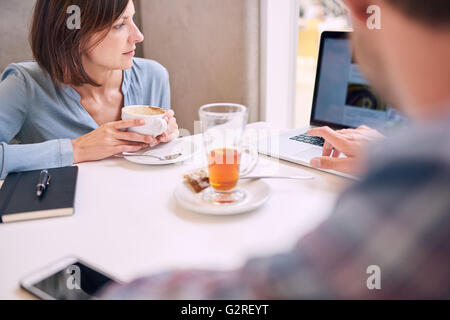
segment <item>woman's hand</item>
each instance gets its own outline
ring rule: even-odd
[[[123,132],[122,129],[127,129],[133,127],[145,125],[145,120],[139,119],[129,119],[120,121],[107,123],[101,126],[97,129],[72,141],[74,160],[74,164],[82,162],[100,160],[124,152],[135,152],[147,147],[150,145],[156,145],[158,140],[153,137],[131,132]]]
[[[163,118],[167,121],[168,125],[168,128],[166,132],[159,136],[157,138],[158,143],[163,142],[161,143],[166,143],[171,141],[179,137],[179,133],[178,126],[176,119],[174,116],[174,111],[172,110],[168,110],[165,114]],[[150,146],[154,146],[152,145],[150,144]]]
[[[385,137],[381,133],[366,126],[361,126],[356,129],[346,129],[335,131],[327,127],[314,128],[306,132],[311,136],[317,136],[325,139],[322,157],[315,158],[310,161],[310,165],[315,168],[334,170],[352,174],[364,172],[366,165],[366,157],[365,146],[371,141]],[[339,157],[341,153],[347,157]]]

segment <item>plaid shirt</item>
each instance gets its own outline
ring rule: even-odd
[[[127,285],[108,288],[104,293],[104,298],[111,299],[297,299],[301,298],[340,299],[354,298],[367,299],[450,298],[450,120],[433,126],[411,129],[395,139],[389,139],[370,148],[370,170],[366,177],[346,191],[339,199],[331,216],[314,231],[300,239],[292,251],[274,256],[250,260],[243,268],[228,272],[200,271],[177,271],[138,279]],[[380,289],[368,289],[376,282],[369,266],[376,266],[380,272]]]

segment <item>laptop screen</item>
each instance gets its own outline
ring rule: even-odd
[[[392,108],[377,97],[362,74],[352,55],[351,41],[348,37],[349,32],[324,32],[322,35],[319,56],[311,120],[312,125],[327,125],[337,128],[342,128],[346,127],[355,128],[361,125],[365,125],[383,131],[407,121],[400,113]]]

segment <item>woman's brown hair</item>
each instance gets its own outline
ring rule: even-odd
[[[129,0],[37,0],[34,10],[30,34],[30,43],[34,58],[43,69],[48,72],[53,82],[58,86],[62,83],[78,86],[84,84],[90,84],[94,86],[100,86],[89,77],[82,64],[82,54],[103,40],[116,20],[120,17],[127,7]],[[66,11],[75,4],[80,10],[80,29],[69,28],[68,21],[72,15]],[[100,32],[100,36],[88,49],[87,45],[93,35]]]

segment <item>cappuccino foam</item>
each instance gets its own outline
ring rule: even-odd
[[[153,116],[160,115],[165,113],[165,111],[160,108],[148,106],[138,106],[140,107],[135,107],[127,109],[127,112],[130,114],[136,115]]]

